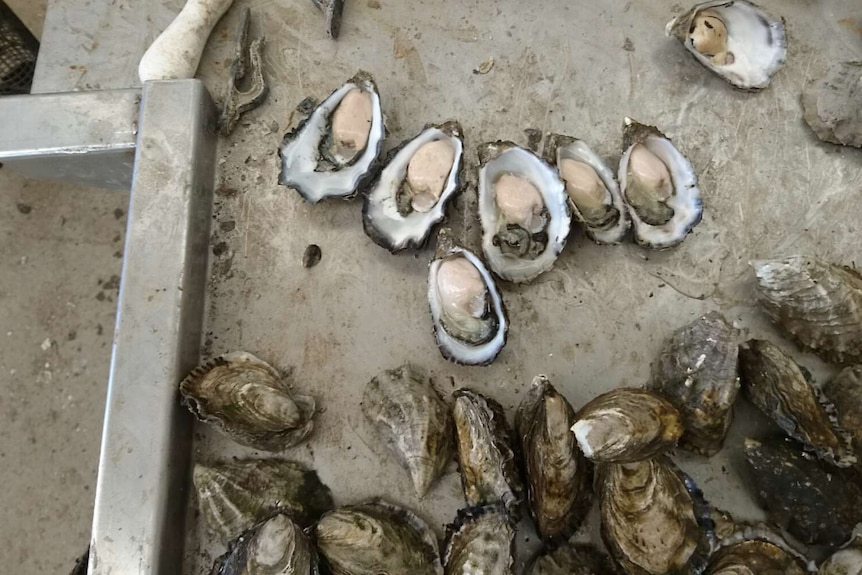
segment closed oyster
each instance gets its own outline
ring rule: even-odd
[[[841,428],[847,430],[851,435],[853,448],[858,460],[858,454],[862,453],[862,364],[845,368],[840,372],[823,387],[824,394],[831,400],[837,412],[837,420]]]
[[[287,515],[278,513],[256,524],[230,543],[227,553],[216,559],[210,575],[318,575],[317,553],[304,533]]]
[[[225,540],[233,538],[262,519],[279,510],[287,514],[301,527],[307,527],[319,518],[321,514],[334,506],[329,488],[321,482],[316,472],[296,462],[283,460],[269,459],[265,460],[248,460],[208,465],[196,464],[193,473],[193,482],[197,492],[200,510],[210,527]]]
[[[478,190],[479,216],[483,232],[482,249],[490,267],[501,278],[518,283],[530,281],[552,268],[557,258],[564,248],[570,229],[571,216],[564,186],[554,169],[533,153],[510,142],[499,141],[481,145],[478,152],[480,163]]]
[[[499,506],[487,506],[460,510],[455,522],[447,527],[447,542],[444,557],[445,575],[513,575],[515,529],[511,525],[505,510]]]
[[[817,574],[820,575],[862,575],[862,532],[857,528],[856,532],[847,543],[834,553],[822,563]]]
[[[857,459],[852,449],[850,435],[838,425],[835,407],[813,384],[813,379],[809,371],[798,364],[779,347],[765,340],[752,339],[740,346],[739,356],[744,395],[765,414],[783,429],[790,437],[803,443],[806,449],[840,467],[845,467],[855,464]]]
[[[385,134],[379,96],[372,76],[366,72],[360,71],[315,108],[309,117],[286,135],[279,149],[281,160],[280,184],[293,188],[306,200],[312,203],[331,197],[350,198],[375,175],[380,150]]]
[[[566,543],[552,551],[546,552],[538,556],[527,570],[525,575],[607,575],[615,572],[609,558],[591,545]]]
[[[764,525],[741,525],[730,535],[722,541],[720,546],[711,557],[705,575],[805,575],[809,573],[807,561],[799,552],[795,550],[778,534]]]
[[[622,196],[633,222],[635,239],[641,245],[655,249],[663,249],[677,246],[701,220],[703,209],[696,175],[690,162],[663,133],[655,127],[641,124],[626,117],[623,135],[623,152],[620,162],[618,177]]]
[[[436,537],[424,521],[410,511],[381,500],[375,500],[360,504],[342,507],[324,514],[313,530],[318,549],[333,575],[378,575],[382,574],[443,575]]]
[[[516,433],[520,441],[524,462],[530,510],[540,537],[547,542],[558,542],[566,539],[575,532],[585,518],[591,504],[593,471],[592,465],[582,454],[570,429],[575,420],[575,412],[566,399],[552,386],[544,375],[538,375],[533,381],[531,390],[519,406],[516,417]]]
[[[659,575],[674,573],[697,575],[704,570],[714,537],[708,508],[695,484],[664,455],[638,462],[617,464],[609,463],[597,465],[597,485],[600,491],[601,534],[611,556],[621,568],[631,575]]]
[[[471,507],[501,503],[511,517],[518,519],[519,507],[523,497],[523,486],[516,467],[512,434],[505,417],[502,406],[498,402],[469,389],[463,388],[454,392],[453,416],[457,435],[457,447],[462,483],[467,503]]]
[[[383,170],[370,186],[365,196],[363,206],[363,223],[366,234],[376,243],[394,253],[406,248],[418,249],[424,246],[434,226],[445,219],[447,202],[459,192],[463,149],[461,128],[457,122],[451,121],[438,126],[430,125],[425,127],[422,132],[390,152]]]
[[[732,420],[732,408],[739,389],[737,332],[718,311],[710,313],[677,330],[667,342],[657,361],[653,366],[651,379],[647,387],[665,397],[679,410],[684,429],[680,442],[681,447],[706,455],[711,455],[720,450]]]
[[[293,394],[277,370],[253,355],[245,352],[233,352],[213,359],[194,369],[179,385],[183,404],[201,421],[212,424],[225,434],[238,443],[266,451],[279,451],[298,444],[312,432],[315,407],[314,399],[309,396]]]
[[[836,266],[813,257],[793,256],[779,260],[756,261],[752,263],[758,282],[759,299],[767,314],[775,325],[802,347],[812,351],[827,361],[841,364],[862,362],[862,276],[854,269]]]
[[[666,400],[650,391],[634,388],[618,388],[595,398],[584,406],[576,415],[576,421],[571,428],[584,455],[594,461],[622,463],[644,460],[675,446],[683,431],[678,410]]]
[[[744,90],[758,90],[766,87],[775,73],[783,66],[786,58],[786,36],[783,21],[768,14],[752,3],[744,0],[711,0],[696,5],[688,12],[671,20],[666,26],[666,35],[677,37],[701,64],[733,85]]]
[[[408,364],[396,369],[385,371],[374,378],[366,385],[363,396],[362,411],[403,467],[408,470],[418,497],[423,497],[434,482],[442,475],[447,464],[454,457],[454,431],[450,411],[426,378],[420,377],[413,367]]]

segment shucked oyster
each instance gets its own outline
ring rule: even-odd
[[[362,411],[386,443],[401,465],[408,470],[418,496],[422,498],[434,482],[442,475],[447,464],[454,456],[454,431],[450,411],[426,378],[422,378],[409,364],[399,368],[383,372],[368,383],[363,394]]]
[[[321,103],[306,120],[286,135],[279,149],[281,160],[280,184],[296,189],[305,200],[314,203],[329,197],[351,198],[374,174],[385,133],[377,86],[369,73],[360,71]]]
[[[838,424],[851,434],[853,448],[858,458],[862,451],[862,364],[845,368],[823,387],[824,394],[831,400],[837,411]]]
[[[575,422],[571,429],[584,455],[594,461],[623,463],[646,459],[675,446],[683,431],[678,411],[666,400],[650,391],[634,388],[618,388],[594,398],[577,413]]]
[[[542,273],[551,269],[565,245],[570,229],[571,217],[566,193],[562,182],[553,168],[531,152],[510,142],[499,141],[479,146],[480,167],[478,188],[479,216],[483,232],[482,249],[491,269],[503,279],[519,283],[531,281]]]
[[[862,575],[862,532],[857,528],[852,538],[837,551],[824,561],[819,570],[817,575]]]
[[[459,191],[463,149],[461,128],[457,122],[451,121],[438,126],[429,125],[417,136],[390,152],[384,168],[371,185],[365,196],[363,207],[363,223],[366,234],[376,243],[394,253],[405,248],[418,249],[424,245],[434,225],[444,220],[448,201]]]
[[[832,265],[816,258],[803,256],[793,256],[780,260],[757,261],[752,263],[758,282],[759,300],[773,323],[803,347],[811,350],[827,361],[838,363],[862,362],[862,276],[854,269]]]
[[[648,387],[664,396],[679,410],[685,430],[680,440],[680,446],[705,455],[712,455],[721,448],[732,420],[732,408],[739,389],[737,331],[717,312],[712,312],[675,331],[666,344],[657,362],[653,365],[652,374]]]
[[[666,27],[667,36],[676,36],[700,63],[736,87],[747,90],[758,90],[767,86],[775,73],[783,66],[786,56],[786,35],[782,20],[772,17],[753,4],[744,0],[712,0],[698,4],[688,12],[671,20]]]
[[[807,562],[801,554],[792,548],[776,533],[764,525],[742,525],[722,541],[720,546],[711,557],[705,575],[805,575],[809,572]]]
[[[199,420],[214,425],[237,443],[268,451],[279,451],[298,444],[312,432],[315,401],[309,396],[293,394],[279,372],[265,362],[246,352],[233,352],[213,359],[194,369],[179,385],[183,403]]]
[[[608,575],[615,572],[607,556],[600,552],[591,545],[567,543],[552,551],[544,553],[536,558],[525,574],[529,575]]]
[[[286,514],[278,513],[252,527],[230,543],[227,553],[217,559],[211,571],[211,575],[318,575],[316,551],[300,528]]]
[[[324,558],[333,575],[376,575],[385,574],[442,575],[436,536],[422,520],[410,511],[381,500],[377,500],[355,505],[342,507],[325,514],[313,529],[319,551]]]
[[[633,220],[635,240],[641,245],[656,249],[670,248],[682,242],[691,229],[700,222],[703,209],[696,175],[690,162],[674,145],[670,140],[655,127],[641,124],[626,117],[623,136],[623,152],[620,163],[618,176],[623,199]]]
[[[487,506],[459,510],[456,522],[447,527],[447,542],[444,557],[445,575],[513,575],[515,531],[504,509],[498,506]]]
[[[582,454],[570,429],[575,419],[575,412],[569,403],[549,382],[545,376],[540,375],[533,379],[532,388],[520,405],[516,417],[516,433],[520,441],[524,460],[530,509],[539,534],[544,541],[563,541],[577,530],[589,510],[591,501],[593,472],[591,463]]]

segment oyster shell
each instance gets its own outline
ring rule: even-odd
[[[705,569],[714,536],[708,508],[695,484],[665,456],[657,457],[634,463],[604,463],[597,466],[597,485],[599,489],[602,537],[612,557],[619,566],[631,575],[660,575],[670,573],[681,573],[697,575]]]
[[[438,235],[436,255],[429,265],[428,297],[435,337],[441,353],[445,358],[455,363],[467,365],[488,365],[495,359],[505,345],[509,325],[502,297],[491,274],[478,256],[458,245],[449,229],[442,229]]]
[[[519,507],[523,497],[523,486],[516,467],[512,435],[501,404],[470,389],[462,388],[454,392],[453,416],[457,435],[457,448],[463,489],[469,507],[501,503],[512,518],[517,519],[520,513]]]
[[[197,494],[200,510],[209,526],[225,540],[233,538],[259,521],[277,511],[288,514],[301,527],[307,527],[319,518],[321,514],[334,506],[329,488],[321,482],[316,472],[297,462],[283,460],[269,459],[265,460],[245,460],[208,465],[196,464],[193,471],[193,481]]]
[[[531,390],[521,403],[516,414],[516,433],[520,441],[523,456],[530,510],[540,536],[545,541],[559,542],[566,539],[576,531],[588,512],[591,504],[593,471],[592,465],[582,454],[570,429],[575,419],[575,412],[566,399],[552,386],[544,375],[538,375],[533,381]]]
[[[862,532],[857,527],[856,531],[849,541],[822,563],[818,571],[818,575],[862,575]]]
[[[829,398],[836,408],[838,423],[842,429],[846,429],[851,435],[853,448],[858,460],[858,454],[862,453],[862,364],[845,368],[840,372],[823,387],[824,394]]]
[[[513,575],[515,529],[511,524],[505,510],[498,505],[478,507],[460,510],[455,522],[447,527],[447,542],[444,557],[445,575]]]
[[[518,283],[530,281],[552,268],[557,258],[564,248],[570,229],[571,215],[563,183],[553,168],[533,153],[510,142],[499,141],[481,145],[478,152],[480,164],[478,189],[479,215],[483,232],[482,249],[490,268],[501,278]]]
[[[759,525],[743,525],[725,539],[711,557],[705,575],[805,575],[809,573],[807,561],[799,552],[795,550],[775,532],[760,523]]]
[[[286,135],[279,148],[281,167],[278,183],[293,188],[306,200],[312,203],[331,197],[349,198],[356,194],[375,174],[381,147],[385,134],[382,111],[376,85],[371,75],[360,70],[356,75],[335,91],[313,110],[310,116]]]
[[[451,413],[427,379],[421,377],[410,364],[382,372],[366,385],[363,396],[362,411],[388,446],[399,462],[409,473],[418,496],[423,497],[430,487],[443,473],[447,464],[454,457],[454,433]]]
[[[809,349],[827,361],[837,363],[862,362],[862,276],[855,270],[830,264],[817,258],[802,256],[793,256],[779,260],[765,260],[752,262],[758,282],[759,299],[771,321],[804,348]]]
[[[538,556],[526,571],[526,575],[606,575],[614,573],[614,568],[607,556],[600,552],[593,545],[566,543],[552,551],[546,552]]]
[[[569,206],[575,219],[582,225],[587,236],[598,244],[618,244],[630,225],[630,220],[613,171],[584,141],[560,134],[549,134],[543,152],[543,158],[549,163],[556,166],[568,195]]]
[[[663,133],[654,127],[638,123],[630,118],[625,118],[623,137],[623,153],[621,158],[618,177],[622,196],[633,222],[635,239],[640,245],[655,249],[663,249],[677,246],[701,220],[703,210],[696,174],[690,162]]]
[[[364,198],[363,209],[363,223],[366,234],[376,243],[394,253],[406,248],[417,249],[423,247],[434,226],[445,219],[447,202],[459,192],[463,150],[461,126],[456,122],[450,121],[438,126],[428,125],[413,139],[406,141],[388,154],[385,167],[370,186]]]
[[[214,358],[194,369],[179,385],[183,404],[201,421],[211,424],[238,443],[266,451],[279,451],[295,445],[304,440],[312,431],[315,400],[309,396],[293,394],[279,372],[265,362],[246,352],[234,352]]]
[[[410,511],[381,500],[374,500],[365,503],[342,507],[324,514],[313,530],[318,549],[333,575],[378,575],[382,574],[443,575],[436,537],[424,521]]]
[[[680,442],[681,447],[706,455],[711,455],[720,450],[732,420],[732,408],[739,389],[737,332],[718,311],[710,313],[675,331],[664,347],[657,362],[653,365],[651,379],[647,387],[668,399],[679,411],[684,429]]]
[[[775,73],[783,66],[786,58],[786,36],[783,21],[768,14],[752,3],[742,0],[713,0],[695,5],[690,11],[671,20],[666,26],[666,34],[678,38],[689,52],[704,66],[738,88],[755,91],[766,87]]]
[[[752,339],[740,346],[739,355],[743,394],[757,407],[784,430],[790,437],[803,443],[806,449],[840,467],[845,467],[855,464],[857,459],[852,449],[849,433],[838,425],[834,407],[813,384],[813,379],[808,370],[798,364],[779,347],[765,340]]]
[[[644,460],[675,446],[683,431],[679,413],[670,402],[650,391],[634,388],[619,388],[596,397],[580,409],[571,428],[584,455],[594,461],[622,463]]]

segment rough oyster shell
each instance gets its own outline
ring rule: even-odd
[[[832,143],[862,148],[862,111],[857,103],[862,99],[862,84],[858,81],[862,73],[862,61],[847,61],[845,62],[833,62],[824,76],[811,82],[803,92],[802,98],[803,110],[803,119],[821,140]]]
[[[552,551],[543,553],[535,558],[530,567],[525,571],[526,575],[608,575],[614,573],[615,569],[606,555],[600,552],[593,545],[566,543]]]
[[[460,509],[455,522],[447,527],[447,542],[444,557],[445,575],[513,575],[515,529],[511,524],[505,510],[500,505]]]
[[[740,346],[739,355],[743,394],[757,407],[784,430],[790,437],[803,443],[806,449],[841,468],[856,464],[857,458],[852,449],[850,435],[838,425],[835,408],[813,383],[813,379],[808,370],[800,366],[779,347],[765,340],[752,339]]]
[[[854,451],[857,455],[857,460],[862,450],[862,365],[848,366],[840,372],[823,387],[823,392],[833,403],[837,412],[837,420],[841,428],[846,430],[852,435],[852,443]]]
[[[757,279],[759,300],[773,323],[804,348],[809,349],[827,361],[837,363],[862,362],[862,276],[855,270],[830,264],[814,257],[792,256],[779,260],[765,260],[752,262]]]
[[[259,521],[277,511],[288,514],[301,527],[307,527],[319,518],[321,514],[334,506],[329,488],[321,482],[316,472],[297,462],[283,460],[269,459],[229,462],[210,465],[196,464],[193,473],[193,481],[197,494],[200,510],[209,526],[225,540],[233,538]]]
[[[756,525],[741,525],[721,543],[710,559],[705,575],[754,575],[758,574],[805,575],[810,571],[805,557],[794,549],[776,533],[762,524]]]
[[[418,496],[422,498],[434,482],[442,475],[447,464],[454,457],[454,432],[451,414],[448,407],[440,398],[428,379],[420,376],[410,364],[395,369],[384,371],[369,382],[365,388],[361,407],[363,412],[401,464],[409,473]]]
[[[183,404],[201,421],[211,424],[238,443],[266,451],[279,451],[295,445],[304,440],[312,431],[315,403],[313,397],[293,394],[277,370],[253,355],[245,352],[234,352],[214,358],[194,369],[179,385]]]
[[[594,461],[622,463],[644,460],[675,446],[683,431],[679,413],[670,402],[650,391],[634,388],[618,388],[594,398],[577,412],[576,421],[571,428],[584,455]]]
[[[732,420],[732,408],[739,389],[737,332],[718,311],[710,313],[677,330],[667,342],[657,361],[653,366],[651,379],[647,387],[665,397],[679,410],[684,429],[680,442],[681,447],[706,455],[711,455],[720,450]]]
[[[410,511],[381,500],[374,500],[365,503],[342,507],[324,514],[313,530],[319,551],[333,575],[378,575],[382,574],[443,575],[436,537],[424,521]]]
[[[552,386],[544,375],[538,375],[533,381],[531,390],[519,406],[516,417],[516,433],[520,441],[523,456],[530,510],[540,536],[545,541],[559,542],[566,539],[576,531],[586,516],[591,504],[593,471],[592,465],[582,454],[570,429],[575,420],[575,412],[566,399]]]
[[[858,527],[856,531],[849,541],[822,563],[818,571],[818,575],[862,575],[862,532]]]

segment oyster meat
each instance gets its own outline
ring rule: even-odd
[[[630,225],[630,220],[617,183],[613,170],[582,140],[559,134],[550,134],[547,138],[543,153],[544,159],[549,163],[556,166],[560,176],[564,183],[571,211],[576,220],[582,225],[589,238],[600,244],[618,244]]]
[[[308,527],[326,511],[334,507],[330,489],[321,482],[316,472],[299,463],[285,460],[268,459],[237,461],[210,465],[196,464],[193,473],[193,481],[197,494],[200,510],[208,525],[225,540],[229,540],[276,511],[286,513],[301,527]]]
[[[841,364],[862,362],[862,276],[854,269],[833,265],[813,257],[793,256],[779,260],[756,261],[752,263],[758,282],[758,293],[761,304],[774,324],[804,348],[809,349],[827,361]]]
[[[385,166],[365,195],[363,206],[363,223],[366,234],[376,243],[394,253],[406,248],[418,249],[424,246],[434,226],[445,219],[447,204],[460,189],[460,172],[462,164],[463,147],[461,127],[457,122],[451,121],[438,126],[429,125],[418,135],[390,152]]]
[[[633,222],[635,239],[641,245],[655,249],[663,249],[677,246],[701,220],[703,209],[696,175],[690,162],[663,133],[655,127],[641,124],[626,117],[623,135],[623,153],[621,158],[618,177],[622,196]]]
[[[718,311],[710,313],[675,331],[666,344],[653,368],[648,388],[662,395],[679,410],[684,429],[680,442],[681,447],[706,455],[711,455],[720,450],[732,420],[732,408],[739,389],[737,332]]]
[[[478,211],[483,232],[482,249],[490,267],[501,278],[518,283],[530,281],[552,268],[557,258],[564,248],[570,229],[571,215],[563,183],[553,168],[533,153],[510,142],[499,141],[481,145],[478,152],[480,163],[478,190]]]
[[[460,510],[455,522],[447,527],[447,542],[444,557],[445,575],[513,575],[515,529],[511,524],[505,510],[499,506],[487,506]]]
[[[315,108],[309,117],[286,135],[279,149],[281,160],[280,184],[293,188],[306,200],[312,203],[331,197],[349,198],[375,176],[381,146],[385,135],[380,99],[372,76],[366,72],[360,71]]]
[[[201,421],[211,424],[238,443],[266,451],[278,451],[294,446],[304,440],[312,432],[316,401],[310,396],[293,394],[280,373],[267,363],[246,352],[234,352],[214,358],[194,369],[179,385],[183,404]]]
[[[566,543],[552,551],[546,552],[538,556],[527,570],[525,575],[606,575],[614,573],[614,569],[608,557],[591,545]]]
[[[325,514],[315,526],[314,535],[319,551],[333,575],[377,575],[384,574],[443,575],[436,537],[424,521],[410,511],[381,500],[373,500],[365,503],[338,508]]]
[[[426,378],[420,376],[410,364],[395,369],[384,371],[366,385],[361,406],[363,412],[403,467],[408,470],[418,497],[423,497],[431,486],[444,472],[446,466],[454,455],[454,430],[450,411]]]
[[[438,235],[436,253],[429,266],[428,297],[435,337],[441,353],[445,358],[455,363],[467,365],[489,365],[505,346],[509,323],[501,295],[492,276],[479,257],[459,245],[448,229],[442,229]]]
[[[636,388],[618,388],[594,398],[577,413],[576,420],[571,429],[584,455],[594,461],[622,463],[644,460],[675,446],[683,431],[679,413],[668,401],[652,392]]]
[[[512,435],[502,407],[498,402],[469,389],[462,388],[454,392],[453,416],[456,430],[457,450],[462,482],[466,500],[469,507],[502,504],[511,517],[518,519],[520,504],[523,498],[523,485],[516,466]]]
[[[591,504],[593,471],[592,465],[582,454],[570,429],[575,420],[575,412],[569,403],[550,383],[544,375],[538,375],[533,381],[531,390],[521,403],[516,414],[516,433],[520,441],[523,456],[530,510],[540,537],[547,542],[557,542],[565,540],[577,530],[588,512]]]
[[[837,411],[838,424],[851,434],[854,453],[858,454],[862,453],[862,364],[845,368],[840,372],[823,387],[824,394],[831,400]]]
[[[705,575],[807,575],[810,570],[805,557],[794,549],[776,533],[764,525],[760,524],[751,526],[747,525],[740,526],[721,543],[710,559]]]
[[[842,467],[853,465],[858,460],[852,449],[850,434],[839,426],[835,408],[813,383],[813,379],[809,371],[798,364],[782,349],[768,341],[752,339],[740,346],[739,354],[743,393],[749,400],[778,425],[792,438],[803,443],[806,449],[835,465]]]
[[[597,466],[597,488],[599,488],[602,537],[613,559],[627,573],[634,575],[661,575],[671,573],[700,574],[705,568],[714,537],[708,507],[703,500],[702,494],[690,478],[681,471],[665,455],[634,463],[604,463]]]
[[[821,564],[818,575],[862,575],[862,531],[857,528],[850,540]]]

